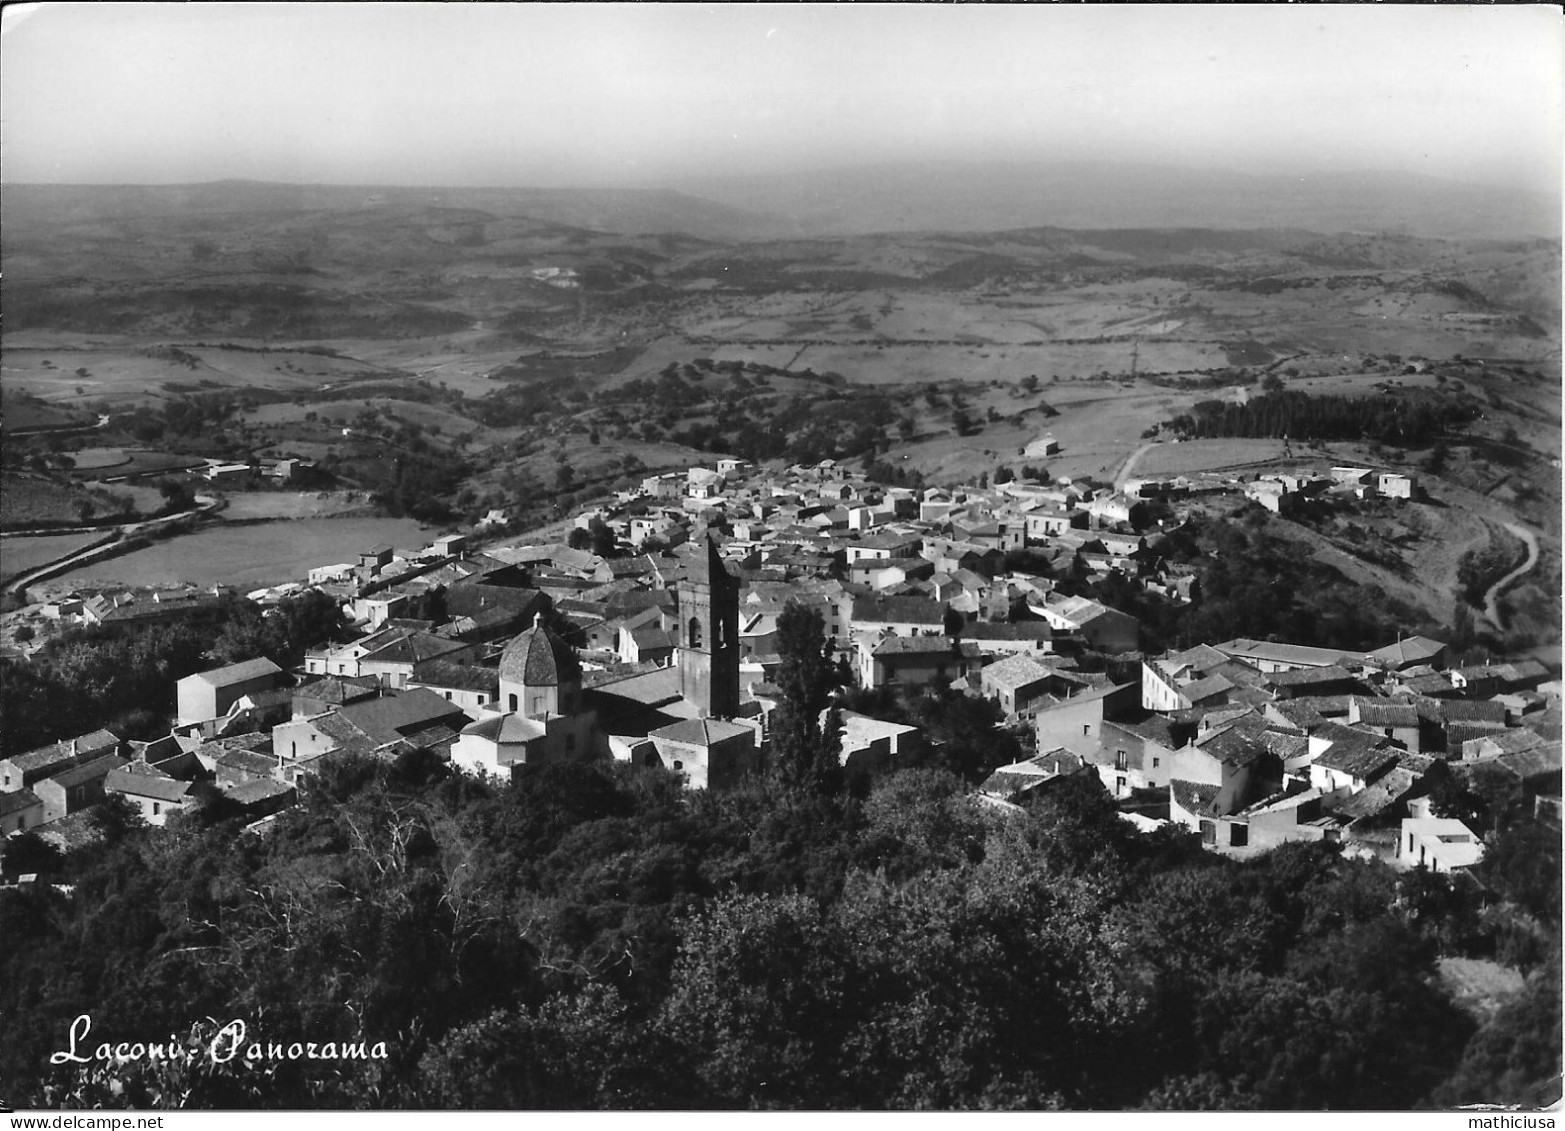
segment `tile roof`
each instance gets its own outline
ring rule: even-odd
[[[1055,673],[1026,654],[1017,654],[987,665],[984,669],[984,682],[995,685],[1004,690],[1013,692],[1028,685],[1047,679]]]
[[[294,793],[294,786],[268,778],[244,782],[225,791],[225,796],[230,800],[242,806],[249,806],[279,796]]]
[[[648,732],[648,738],[659,739],[704,747],[741,736],[755,737],[755,732],[753,728],[715,718],[684,719]]]
[[[543,721],[527,717],[514,712],[486,717],[463,728],[461,733],[484,739],[499,744],[514,744],[530,742],[546,736],[547,728]]]
[[[1312,667],[1323,667],[1349,662],[1363,662],[1364,654],[1335,649],[1327,649],[1276,642],[1260,641],[1247,638],[1238,638],[1213,646],[1228,655],[1278,663],[1289,663]]]
[[[411,685],[465,690],[498,694],[498,673],[496,669],[474,665],[466,665],[437,660],[421,664],[415,676],[409,681]]]
[[[66,789],[105,777],[110,772],[127,764],[127,760],[116,755],[110,754],[59,772],[46,780]]]
[[[0,793],[0,817],[9,816],[14,813],[35,806],[41,806],[43,801],[30,789],[23,789]]]
[[[1411,705],[1372,700],[1358,699],[1356,705],[1359,723],[1366,726],[1398,728],[1416,728],[1419,723],[1418,713]]]
[[[145,797],[175,804],[182,803],[187,797],[192,787],[191,783],[167,777],[135,772],[127,767],[112,770],[105,778],[104,787],[106,791]]]
[[[1561,758],[1562,745],[1560,741],[1553,741],[1519,753],[1502,755],[1498,760],[1501,765],[1523,778],[1561,772],[1562,765]]]
[[[278,759],[272,755],[241,749],[234,749],[216,758],[216,764],[220,767],[262,777],[269,777],[278,768]]]
[[[1212,733],[1196,741],[1197,745],[1205,752],[1224,764],[1236,766],[1245,766],[1270,753],[1264,731],[1259,727],[1235,725]]]
[[[1379,749],[1340,743],[1334,745],[1316,757],[1311,765],[1346,773],[1353,777],[1367,781],[1388,768],[1396,765],[1401,751],[1394,749]]]
[[[1219,786],[1176,779],[1169,782],[1172,801],[1186,811],[1197,816],[1219,816],[1215,805],[1221,791]]]
[[[905,655],[937,655],[942,653],[968,659],[978,658],[981,654],[980,645],[969,641],[954,642],[947,637],[935,635],[917,636],[889,636],[874,646],[873,655],[878,656]]]
[[[258,678],[282,674],[282,669],[270,659],[261,657],[202,672],[194,673],[193,677],[214,687],[222,687]]]
[[[1339,665],[1327,665],[1265,674],[1265,681],[1273,687],[1286,688],[1351,681],[1356,678],[1351,672]]]

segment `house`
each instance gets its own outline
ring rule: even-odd
[[[1422,750],[1420,718],[1412,705],[1350,695],[1347,722],[1362,729],[1376,731],[1391,739],[1407,751],[1418,753]]]
[[[1087,526],[1089,517],[1086,511],[1066,508],[1062,505],[1045,503],[1027,511],[1024,518],[1025,539],[1028,544],[1037,544],[1058,536],[1071,529],[1081,529]]]
[[[1409,818],[1402,821],[1393,865],[1406,869],[1422,866],[1433,872],[1447,872],[1472,866],[1482,859],[1484,849],[1476,834],[1460,821],[1452,818]]]
[[[1056,781],[1076,777],[1094,776],[1091,767],[1081,755],[1064,749],[1056,749],[996,769],[977,787],[980,796],[1005,802],[1016,803],[1025,797],[1035,795]]]
[[[104,797],[104,780],[110,772],[127,764],[127,760],[115,754],[108,754],[85,763],[71,767],[37,783],[33,791],[44,804],[42,823],[50,822],[95,804]]]
[[[861,684],[864,688],[892,685],[943,685],[980,670],[983,665],[982,649],[972,642],[956,641],[940,636],[888,636],[881,638],[865,635],[858,639],[858,662]]]
[[[41,798],[30,789],[23,788],[0,793],[0,836],[10,836],[24,832],[43,823],[45,807]]]
[[[269,659],[262,657],[191,675],[176,681],[178,726],[225,716],[239,698],[252,693],[272,690],[280,686],[283,680],[282,668]]]
[[[1181,748],[1173,753],[1169,784],[1170,820],[1199,833],[1204,845],[1221,850],[1249,847],[1249,821],[1235,818],[1240,811],[1281,791],[1282,763],[1257,729],[1235,725],[1214,732],[1194,744]]]
[[[1056,703],[1040,704],[1036,707],[1035,720],[1037,748],[1043,750],[1064,746],[1077,747],[1076,739],[1101,739],[1104,722],[1131,717],[1136,713],[1139,705],[1139,689],[1134,683],[1116,685],[1111,684],[1080,691]]]
[[[987,653],[1040,656],[1053,653],[1054,630],[1042,621],[1022,621],[1014,622],[976,620],[965,624],[960,631],[961,638],[977,643]]]
[[[1388,498],[1411,499],[1418,487],[1415,478],[1404,473],[1390,472],[1379,472],[1374,477],[1375,486],[1378,493]]]
[[[295,718],[321,714],[362,700],[379,696],[384,690],[379,681],[372,678],[357,676],[324,676],[303,683],[291,691],[291,716]]]
[[[1134,617],[1084,597],[1057,597],[1051,594],[1042,604],[1029,603],[1028,608],[1041,617],[1053,628],[1060,631],[1079,633],[1093,650],[1112,654],[1133,651],[1139,646],[1139,625]]]
[[[943,633],[945,607],[941,603],[924,598],[912,597],[862,597],[851,600],[850,627],[853,632],[870,634],[887,633],[900,636],[933,635]]]
[[[1238,638],[1212,646],[1228,657],[1242,661],[1266,673],[1270,673],[1336,666],[1362,666],[1366,661],[1364,654],[1334,649],[1328,649],[1243,638]]]
[[[664,767],[684,775],[689,788],[719,790],[728,788],[759,767],[759,753],[757,727],[714,717],[681,720],[648,732],[648,737]]]
[[[296,787],[272,779],[256,779],[233,786],[225,791],[223,796],[239,808],[248,819],[255,820],[275,813],[294,804],[297,798]]]
[[[39,749],[0,760],[0,793],[19,791],[70,767],[93,760],[106,754],[119,753],[122,744],[120,739],[110,731],[100,729],[74,738],[64,740]]]
[[[670,632],[661,625],[659,616],[645,623],[634,626],[622,624],[618,633],[617,650],[621,662],[634,664],[649,663],[665,666],[671,662],[674,654],[675,644]]]
[[[1373,664],[1391,671],[1402,671],[1415,666],[1426,665],[1437,670],[1445,667],[1447,647],[1444,643],[1421,636],[1412,636],[1369,653],[1368,659]]]
[[[113,770],[104,778],[103,786],[105,793],[122,796],[135,807],[150,825],[164,826],[170,813],[184,811],[192,802],[193,783],[177,779],[144,763],[132,763],[128,766]]]
[[[421,672],[425,665],[438,662],[449,665],[469,664],[476,659],[477,645],[425,632],[410,631],[388,640],[358,657],[356,675],[377,679],[383,686],[395,689],[404,687]]]
[[[1345,791],[1349,795],[1359,792],[1396,765],[1401,752],[1382,745],[1339,741],[1315,756],[1308,766],[1310,786],[1318,790],[1325,796]]]
[[[878,719],[850,711],[842,711],[839,754],[841,764],[845,770],[870,772],[903,765],[921,758],[926,751],[926,745],[922,731],[918,727]]]
[[[450,663],[444,660],[432,660],[419,666],[417,674],[408,678],[404,687],[410,690],[424,688],[438,694],[461,709],[471,719],[476,721],[481,717],[483,708],[493,705],[498,699],[498,674],[495,669],[469,664]]]
[[[335,750],[348,749],[371,754],[405,742],[414,741],[436,728],[450,728],[452,736],[469,721],[460,707],[425,687],[369,699],[317,716],[293,719],[272,729],[272,746],[285,770],[302,765]],[[297,773],[286,773],[286,780],[293,781]]]
[[[1008,718],[1031,718],[1040,702],[1050,701],[1051,693],[1063,694],[1067,684],[1056,671],[1023,654],[1014,654],[985,666],[980,673],[980,693],[985,697],[995,700]]]
[[[1139,720],[1104,721],[1096,748],[1085,748],[1088,760],[1093,763],[1103,785],[1114,798],[1123,798],[1138,790],[1162,790],[1166,788],[1173,768],[1173,756],[1188,736],[1163,716],[1151,715]]]

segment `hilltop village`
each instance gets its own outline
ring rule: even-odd
[[[817,616],[837,685],[829,719],[843,773],[855,778],[945,760],[954,739],[916,724],[906,705],[920,695],[985,704],[967,745],[1003,753],[960,766],[983,804],[1010,811],[1068,781],[1094,781],[1137,829],[1184,826],[1212,851],[1241,856],[1294,840],[1339,842],[1348,853],[1445,872],[1467,868],[1483,856],[1484,821],[1460,816],[1463,796],[1558,821],[1561,759],[1560,681],[1533,659],[1458,666],[1441,640],[1400,635],[1364,652],[1245,637],[1148,654],[1138,618],[1090,595],[1105,578],[1175,608],[1201,600],[1194,569],[1160,550],[1196,501],[1231,495],[1282,515],[1324,498],[1407,500],[1419,492],[1411,476],[1364,467],[1300,468],[1243,482],[1216,476],[1128,480],[1115,488],[1027,478],[941,490],[876,483],[831,461],[772,470],[722,458],[713,465],[656,475],[575,518],[567,540],[542,545],[503,536],[504,512],[414,552],[379,546],[247,598],[277,616],[282,604],[316,592],[340,610],[347,628],[309,650],[294,671],[258,655],[192,673],[169,688],[167,735],[129,742],[107,730],[72,735],[0,758],[0,829],[70,844],[95,804],[118,795],[153,825],[218,798],[260,833],[290,805],[320,760],[344,751],[388,759],[419,755],[504,781],[532,766],[588,759],[664,766],[693,789],[722,790],[767,768],[782,665],[779,623],[792,605]],[[157,624],[203,614],[223,593],[108,590],[60,597],[41,609],[41,640],[72,625]]]

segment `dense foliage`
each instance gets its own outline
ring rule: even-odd
[[[122,738],[151,738],[166,732],[174,682],[195,672],[263,655],[286,667],[301,663],[305,650],[325,640],[342,625],[342,612],[330,598],[314,590],[286,599],[265,613],[252,602],[236,598],[217,602],[198,617],[170,624],[129,627],[109,625],[72,629],[54,637],[27,660],[0,659],[0,728],[6,753],[19,753],[45,745],[67,733],[75,735],[106,726]]]
[[[1149,548],[1160,556],[1191,565],[1199,582],[1199,599],[1188,607],[1176,607],[1152,597],[1133,584],[1109,582],[1095,585],[1095,595],[1139,619],[1144,648],[1183,647],[1241,637],[1283,639],[1297,644],[1369,651],[1397,638],[1398,631],[1443,631],[1416,609],[1371,586],[1352,583],[1335,568],[1314,558],[1309,547],[1279,533],[1265,511],[1256,505],[1238,522],[1196,517],[1172,535],[1154,540]]]
[[[543,767],[500,789],[410,757],[397,764],[339,759],[307,790],[301,805],[259,836],[199,813],[161,830],[124,828],[64,863],[74,896],[44,888],[0,890],[8,943],[0,957],[0,1092],[23,1101],[289,1107],[808,1108],[1405,1108],[1427,1101],[1502,1100],[1552,1069],[1541,1051],[1558,1017],[1557,995],[1520,1002],[1463,1051],[1475,1025],[1453,1007],[1433,973],[1437,947],[1483,953],[1488,939],[1471,897],[1443,880],[1345,860],[1329,845],[1293,845],[1243,864],[1206,855],[1183,833],[1138,834],[1091,785],[1059,789],[1020,815],[996,814],[972,803],[957,778],[925,769],[882,778],[863,799],[788,789],[765,777],[727,795],[688,794],[664,771],[615,765]],[[92,1013],[94,1041],[188,1035],[236,1016],[270,1040],[386,1041],[387,1061],[217,1065],[194,1073],[151,1064],[48,1067],[76,1014]]]
[[[1281,391],[1250,398],[1246,403],[1212,400],[1198,402],[1189,414],[1182,414],[1168,423],[1171,429],[1185,438],[1244,437],[1337,440],[1372,440],[1404,447],[1424,447],[1449,430],[1469,423],[1479,415],[1476,402],[1446,399],[1436,395],[1361,397],[1307,394],[1295,391]]]

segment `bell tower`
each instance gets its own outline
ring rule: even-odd
[[[686,578],[677,585],[678,605],[677,657],[681,697],[696,707],[700,717],[735,717],[739,709],[739,653],[738,628],[739,582],[730,572],[709,535],[703,555],[698,555]]]

